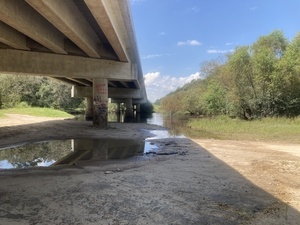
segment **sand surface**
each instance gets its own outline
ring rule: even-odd
[[[151,139],[151,143],[156,144],[161,152],[173,154],[167,155],[150,154],[142,157],[134,157],[129,159],[108,161],[94,160],[70,166],[16,170],[0,170],[0,225],[68,224],[77,225],[101,224],[106,225],[143,224],[158,225],[175,224],[223,224],[227,225],[238,224],[268,225],[285,224],[295,225],[300,224],[300,146],[275,143],[249,142],[203,139],[191,140],[187,138],[167,138],[163,139]],[[108,129],[100,130],[92,127],[90,122],[15,115],[9,115],[8,119],[0,119],[0,148],[18,144],[44,140],[84,138],[146,139],[153,135],[148,131],[155,130],[163,130],[163,127],[148,124],[126,123],[110,123]]]

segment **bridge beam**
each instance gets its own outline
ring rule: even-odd
[[[111,10],[111,5],[116,5],[120,4],[120,1],[108,1],[88,0],[84,0],[84,1],[96,20],[99,25],[102,29],[105,35],[108,39],[117,55],[121,61],[125,62],[130,60],[125,50],[127,46],[125,46],[124,41],[121,34],[127,34],[123,30],[120,32],[124,28],[124,24],[120,24],[122,20],[112,19],[118,17],[116,16],[121,14],[120,9],[121,8],[115,7],[115,11]]]
[[[108,97],[111,98],[122,98],[127,99],[125,98],[138,99],[143,98],[142,94],[139,89],[133,89],[119,88],[115,88],[109,87],[108,90]],[[72,86],[72,88],[71,97],[78,98],[88,97],[92,97],[93,96],[92,87],[76,86]]]
[[[100,54],[98,52],[98,44],[100,44],[100,40],[97,35],[87,21],[73,1],[67,0],[62,1],[60,0],[26,0],[26,1],[57,28],[61,32],[71,40],[79,47],[89,56],[95,58],[100,58]]]
[[[25,50],[30,50],[27,46],[26,40],[26,36],[17,31],[11,27],[0,21],[0,42],[2,42],[7,45],[14,48]]]
[[[64,41],[65,37],[51,24],[32,8],[24,1],[16,0],[0,0],[0,20],[22,33],[44,46],[50,50],[56,53],[63,54],[68,54],[64,49]]]
[[[89,78],[100,77],[115,80],[135,80],[136,76],[130,63],[113,61],[75,56],[51,54],[52,53],[31,52],[27,51],[4,49],[0,49],[0,73],[13,74],[39,75],[43,76],[58,77],[83,78]]]

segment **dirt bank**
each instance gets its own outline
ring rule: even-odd
[[[49,169],[38,168],[23,170],[0,170],[0,224],[26,224],[72,224],[76,225],[97,224],[111,225],[124,224],[231,224],[300,224],[300,146],[269,143],[246,142],[211,140],[192,140],[185,138],[178,139],[151,139],[162,151],[179,154],[165,155],[147,155],[141,160],[137,157],[120,161],[93,161],[72,166]],[[109,137],[126,139],[135,138],[144,139],[152,135],[147,130],[164,129],[158,126],[145,124],[129,124],[111,123],[107,130],[99,130],[92,127],[90,122],[71,120],[44,120],[40,118],[11,115],[10,119],[0,119],[0,147],[34,141],[54,139],[83,138],[98,138]]]

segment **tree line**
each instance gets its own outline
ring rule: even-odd
[[[73,112],[79,108],[83,108],[84,103],[83,99],[71,98],[71,86],[55,80],[51,78],[36,76],[12,75],[0,74],[0,109],[16,107],[21,106],[42,107],[58,109],[64,111],[69,112]]]
[[[14,75],[0,74],[0,109],[10,108],[17,107],[36,107],[51,108],[61,110],[70,113],[74,114],[81,113],[84,111],[86,103],[83,98],[71,98],[71,85],[63,83],[52,78],[37,76]],[[153,111],[153,105],[148,101],[141,104],[141,115],[146,116],[150,115]],[[112,103],[109,103],[108,108],[109,112],[114,112],[116,108],[116,105]]]
[[[259,37],[256,42],[249,46],[237,46],[234,51],[221,60],[213,60],[204,63],[201,68],[201,73],[204,78],[199,80],[194,81],[171,93],[158,101],[162,109],[173,114],[177,112],[189,112],[190,114],[205,115],[210,116],[224,114],[245,119],[280,116],[293,117],[300,115],[300,33],[295,36],[290,42],[281,31],[276,30],[268,35]]]

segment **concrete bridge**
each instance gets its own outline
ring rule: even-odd
[[[11,74],[20,74],[48,76],[73,85],[72,92],[73,97],[86,97],[87,101],[86,118],[93,118],[93,125],[102,128],[107,127],[107,114],[108,98],[117,103],[122,102],[126,104],[127,116],[132,115],[133,106],[139,111],[139,105],[147,100],[143,77],[130,9],[129,0],[0,0],[0,73]]]

